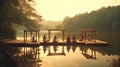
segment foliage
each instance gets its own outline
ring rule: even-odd
[[[119,6],[115,6],[103,7],[98,10],[90,12],[90,13],[79,14],[74,16],[75,17],[65,17],[63,21],[63,25],[66,30],[71,31],[80,31],[82,29],[86,29],[90,28],[91,29],[95,29],[101,31],[120,31],[120,18],[119,20],[120,14],[120,4]]]
[[[14,39],[15,37],[15,32],[16,34],[15,26],[18,25],[22,25],[24,26],[28,29],[38,29],[39,27],[39,23],[37,23],[41,21],[41,16],[37,15],[35,11],[35,9],[33,9],[32,4],[33,4],[33,0],[0,0],[0,33],[2,33],[8,36],[11,36],[12,35]]]

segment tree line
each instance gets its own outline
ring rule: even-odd
[[[71,32],[75,32],[79,31],[78,32],[83,29],[94,29],[98,31],[120,31],[120,5],[116,6],[113,6],[103,7],[97,10],[91,11],[92,12],[88,13],[87,12],[82,14],[78,14],[72,17],[66,16],[63,21],[62,25],[58,27],[60,27],[64,28],[68,31]]]

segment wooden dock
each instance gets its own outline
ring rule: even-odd
[[[86,41],[88,40],[84,41],[80,41],[76,40],[78,41],[74,43],[66,43],[66,41],[61,41],[57,43],[49,42],[45,43],[41,42],[33,42],[29,41],[25,42],[22,40],[7,40],[9,41],[5,41],[2,45],[6,46],[10,46],[23,47],[37,47],[46,45],[47,46],[52,46],[56,45],[61,46],[69,46],[67,45],[75,46],[73,45],[78,46],[108,46],[108,43],[100,40],[92,41]]]
[[[47,29],[48,33],[48,35],[44,35],[42,39],[43,39],[44,42],[41,42],[40,38],[40,34],[41,30],[24,30],[23,36],[24,34],[23,40],[10,40],[2,42],[2,45],[5,46],[11,46],[26,47],[34,47],[45,46],[43,45],[48,46],[56,46],[54,45],[63,46],[69,46],[67,45],[74,46],[108,46],[108,43],[103,41],[99,40],[96,39],[96,30],[89,29],[85,30],[82,30],[80,33],[80,37],[78,41],[75,36],[74,34],[71,39],[69,35],[68,36],[65,41],[65,29]],[[61,35],[62,39],[62,40],[59,41],[60,42],[55,43],[51,41],[49,40],[51,40],[51,36],[50,36],[52,32],[53,31],[60,31],[62,36]],[[55,40],[55,42],[59,40],[57,40],[57,36],[55,35],[53,39],[54,42]],[[29,38],[30,37],[32,41],[30,41],[28,40]],[[75,42],[71,42],[71,40],[73,41]],[[37,41],[35,42],[31,42],[33,41]],[[80,40],[82,41],[79,41]],[[50,42],[47,42],[48,41]],[[46,42],[48,43],[45,43]],[[69,42],[71,43],[68,43]]]

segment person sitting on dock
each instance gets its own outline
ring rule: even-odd
[[[76,39],[74,34],[73,36],[72,41],[72,43],[76,43]]]
[[[53,39],[53,43],[57,43],[58,41],[56,35],[55,35]]]
[[[43,37],[43,43],[47,43],[47,39],[45,34]]]
[[[67,43],[71,43],[70,36],[68,35],[67,39]]]
[[[32,37],[32,42],[38,42],[35,40],[35,36]]]

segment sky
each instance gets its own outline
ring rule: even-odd
[[[70,17],[75,16],[75,15],[80,13],[91,12],[91,11],[99,9],[104,6],[106,7],[109,6],[115,6],[120,5],[120,0],[35,0],[35,4],[34,6],[38,14],[42,15],[44,20],[48,20],[61,21],[65,18],[64,17],[68,16]]]

